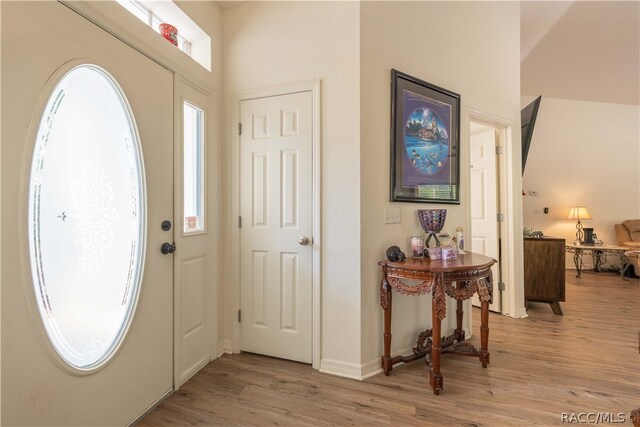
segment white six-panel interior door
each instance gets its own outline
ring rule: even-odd
[[[491,130],[476,134],[470,136],[470,156],[471,170],[470,174],[471,186],[470,190],[471,198],[472,233],[471,240],[471,251],[483,254],[499,261],[498,244],[497,200],[498,194],[497,180],[496,143],[496,130]],[[493,302],[490,306],[490,310],[500,312],[500,299],[498,265],[494,264],[492,268],[494,284]],[[478,298],[474,296],[473,301],[474,305],[480,306]]]
[[[312,263],[313,231],[312,204],[313,200],[312,177],[313,95],[311,91],[240,101],[240,114],[242,129],[240,140],[240,213],[241,218],[240,241],[240,350],[309,363],[312,362]]]

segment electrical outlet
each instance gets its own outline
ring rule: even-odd
[[[400,208],[396,207],[386,207],[385,210],[385,224],[389,224],[400,223]]]

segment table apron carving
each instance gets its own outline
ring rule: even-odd
[[[406,363],[424,358],[429,368],[431,386],[436,396],[443,388],[443,378],[440,372],[440,355],[445,354],[478,357],[483,367],[487,367],[490,359],[488,349],[488,308],[493,296],[493,285],[491,267],[496,260],[476,254],[468,253],[460,256],[458,260],[448,263],[440,260],[434,261],[414,259],[407,260],[407,264],[383,261],[378,264],[382,266],[382,278],[380,286],[380,304],[384,312],[384,353],[381,357],[381,365],[385,375],[389,375],[395,364],[402,362]],[[391,337],[392,290],[405,295],[417,296],[432,293],[432,327],[419,334],[412,355],[390,357]],[[481,303],[481,349],[477,349],[470,343],[465,341],[465,334],[462,328],[463,314],[463,302],[477,293]],[[456,299],[456,329],[451,336],[441,337],[441,322],[447,315],[446,296]],[[420,281],[414,285],[406,284],[403,280]]]

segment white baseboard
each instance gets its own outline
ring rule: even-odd
[[[370,378],[383,372],[380,364],[381,362],[379,357],[363,364],[352,363],[329,359],[321,359],[320,372],[361,381]],[[392,353],[392,357],[399,355],[412,354],[412,348],[409,347],[404,349],[399,350]]]
[[[361,379],[364,380],[370,378],[383,372],[381,365],[381,361],[379,357],[375,359],[362,365],[362,374]]]
[[[320,372],[347,378],[358,380],[362,380],[361,369],[361,365],[359,364],[346,362],[342,361],[323,358],[320,363]]]
[[[227,340],[220,341],[218,345],[218,349],[216,358],[220,357],[224,354],[232,354],[232,344],[231,340]]]
[[[380,357],[378,357],[362,365],[362,380],[367,379],[379,374],[383,372],[381,365]],[[407,355],[412,354],[413,350],[411,346],[403,349],[398,350],[391,353],[391,358],[399,355]],[[395,366],[400,366],[404,363],[399,363],[401,364]]]

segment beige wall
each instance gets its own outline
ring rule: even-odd
[[[448,211],[446,230],[453,232],[459,224],[469,231],[468,108],[513,122],[511,138],[517,142],[509,151],[516,168],[510,197],[514,198],[518,213],[514,227],[521,237],[520,195],[520,165],[519,3],[377,2],[354,3],[350,2],[250,2],[223,12],[223,79],[225,108],[232,112],[235,93],[309,79],[322,79],[322,366],[340,374],[361,377],[377,372],[382,348],[382,314],[378,302],[379,272],[377,264],[389,245],[398,244],[407,251],[408,236],[420,231],[415,210],[424,207],[446,207]],[[390,68],[395,68],[461,94],[461,205],[429,205],[389,202],[389,152]],[[415,334],[429,324],[428,298],[397,297],[394,319],[395,349],[404,349],[415,341]],[[230,183],[234,118],[229,113],[225,118],[225,178]],[[401,207],[402,219],[399,225],[383,225],[384,208],[392,205]],[[225,319],[233,319],[230,306],[237,285],[228,285],[223,296],[228,308]],[[521,271],[521,247],[515,246],[513,271]],[[231,194],[226,194],[225,224],[231,225]],[[522,283],[512,283],[513,295],[522,297]],[[232,325],[225,325],[225,338],[232,339]],[[226,234],[224,246],[231,245],[231,234]]]
[[[538,191],[538,196],[524,195],[523,224],[542,231],[547,235],[564,238],[570,243],[575,239],[576,221],[565,219],[571,205],[586,205],[594,220],[583,221],[584,227],[593,227],[598,238],[609,244],[618,244],[613,225],[627,219],[640,218],[640,108],[636,105],[613,104],[542,97],[523,179],[523,188],[527,191]],[[522,104],[526,106],[534,97],[523,97]],[[550,208],[549,214],[542,213],[545,206]]]
[[[322,210],[321,214],[322,298],[322,353],[321,368],[347,371],[360,360],[360,254],[358,248],[360,237],[360,222],[359,79],[359,4],[354,2],[250,2],[223,12],[223,65],[225,110],[225,183],[232,182],[230,160],[236,126],[230,113],[234,110],[233,99],[238,92],[307,80],[320,79],[322,83],[321,96],[321,158]],[[232,194],[230,185],[226,185],[225,224],[232,228],[234,223],[230,218]],[[228,280],[223,280],[228,286],[225,290],[226,307],[229,311],[237,285]],[[225,338],[232,339],[232,325],[225,325]],[[231,235],[226,233],[224,247],[231,247]],[[234,319],[228,310],[224,319]]]
[[[382,317],[378,297],[380,274],[376,262],[384,257],[386,247],[396,244],[409,254],[408,237],[417,233],[422,234],[416,211],[422,208],[447,208],[448,212],[444,230],[452,234],[459,225],[470,231],[469,200],[469,157],[468,108],[515,122],[512,137],[515,142],[511,155],[516,166],[512,195],[520,192],[520,127],[519,123],[520,105],[519,75],[520,71],[520,10],[517,2],[474,3],[442,2],[362,2],[361,7],[361,102],[361,198],[362,356],[362,374],[367,375],[379,369],[379,357],[382,352]],[[390,71],[392,67],[421,79],[461,94],[461,205],[444,205],[389,202],[390,124]],[[408,297],[400,295],[394,298],[393,329],[394,351],[414,344],[416,335],[430,324],[430,297]],[[384,209],[390,206],[401,207],[401,224],[384,225]],[[515,248],[516,270],[521,268],[521,247]],[[514,289],[523,287],[521,283],[510,283]],[[520,228],[521,221],[517,220],[516,228]]]

